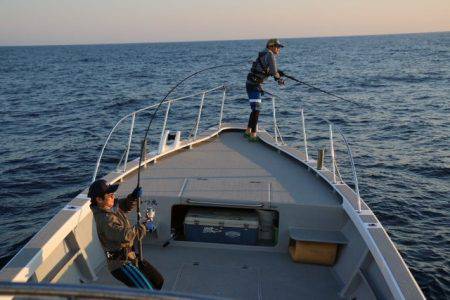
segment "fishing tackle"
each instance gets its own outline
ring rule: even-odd
[[[285,77],[294,81],[298,83],[309,87],[339,99],[353,104],[363,106],[367,108],[371,108],[371,106],[370,105],[358,103],[354,101],[344,98],[333,93],[326,91],[315,86],[311,84],[304,81],[302,81],[298,79],[283,72],[280,72],[281,75]]]

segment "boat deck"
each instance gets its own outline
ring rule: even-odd
[[[333,275],[331,267],[293,263],[288,252],[288,227],[304,222],[313,227],[324,226],[329,223],[332,228],[342,223],[340,199],[321,179],[311,174],[306,167],[261,142],[256,143],[247,141],[242,132],[228,131],[208,141],[159,160],[142,170],[141,183],[144,189],[143,199],[159,199],[157,220],[161,220],[158,238],[144,242],[145,256],[165,277],[164,290],[176,292],[214,296],[237,299],[275,299],[282,295],[284,299],[312,298],[319,299],[336,299],[342,286]],[[197,201],[221,203],[244,203],[259,202],[269,206],[277,204],[282,216],[278,244],[273,247],[261,247],[174,241],[165,249],[161,246],[170,234],[169,221],[171,204],[192,199]],[[135,187],[137,174],[133,173],[122,181],[118,193],[123,197]],[[98,275],[100,284],[120,284],[109,274],[105,265]],[[308,206],[292,216],[293,209],[280,210],[280,205],[304,205]]]
[[[253,201],[300,204],[306,205],[339,207],[341,201],[337,195],[319,178],[310,174],[306,168],[297,163],[293,163],[291,159],[278,153],[271,147],[261,147],[261,143],[253,143],[246,140],[241,132],[224,132],[216,138],[193,148],[160,160],[143,170],[141,177],[141,184],[144,188],[144,197],[177,197],[186,198],[243,201]],[[136,183],[136,172],[124,180],[119,189],[119,195],[124,196],[132,190]]]
[[[340,287],[329,267],[293,263],[288,253],[269,252],[249,250],[227,249],[190,245],[185,242],[174,242],[165,248],[159,245],[145,245],[145,256],[163,275],[165,279],[163,290],[167,291],[214,296],[237,299],[277,299],[282,295],[283,299],[337,299]],[[109,273],[105,267],[100,271],[98,284],[116,285],[121,283],[115,280]]]

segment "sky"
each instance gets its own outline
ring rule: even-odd
[[[0,46],[17,45],[90,44],[115,43],[158,42],[212,40],[258,39],[274,37],[285,38],[327,36],[360,35],[450,31],[450,0],[260,0],[90,0],[0,0]]]

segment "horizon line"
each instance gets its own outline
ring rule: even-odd
[[[146,41],[124,42],[111,42],[89,43],[75,43],[61,44],[57,43],[53,44],[32,44],[18,45],[10,44],[0,45],[0,47],[39,47],[62,46],[90,46],[113,45],[142,44],[161,44],[184,43],[190,43],[213,42],[220,42],[243,41],[261,40],[265,40],[268,38],[237,38],[239,39],[200,40],[189,40],[167,41]],[[385,33],[365,34],[324,35],[310,36],[288,37],[279,37],[277,38],[285,40],[294,39],[301,39],[324,38],[356,37],[384,36],[401,35],[427,34],[444,33],[449,33],[450,30],[445,30],[443,31],[436,31],[414,32]]]

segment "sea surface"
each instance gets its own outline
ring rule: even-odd
[[[349,100],[338,99],[288,80],[282,89],[269,79],[264,89],[277,94],[277,117],[281,133],[287,143],[303,149],[299,108],[304,108],[310,155],[315,157],[319,148],[328,147],[328,125],[319,118],[327,119],[343,132],[350,144],[355,161],[362,198],[369,204],[387,230],[427,297],[434,299],[450,299],[450,32],[422,34],[291,39],[284,40],[286,45],[278,59],[280,69],[304,81]],[[109,131],[121,117],[139,108],[157,103],[173,85],[191,73],[215,65],[233,65],[203,72],[182,84],[170,97],[177,97],[224,84],[228,86],[224,120],[228,122],[246,121],[249,111],[244,85],[250,62],[264,46],[265,41],[259,40],[233,41],[104,45],[17,47],[0,47],[0,266],[4,264],[60,209],[90,183],[99,152]],[[174,103],[171,111],[168,130],[181,130],[186,138],[195,123],[200,96]],[[106,149],[99,176],[114,170],[125,148],[130,125],[129,118],[121,125]],[[219,92],[206,96],[200,130],[217,125],[221,96]],[[135,159],[150,113],[137,117],[130,158]],[[347,154],[341,137],[335,132],[338,162],[345,180],[351,181]],[[271,98],[264,98],[260,125],[272,130]],[[150,148],[155,149],[164,112],[163,106],[150,130]]]

